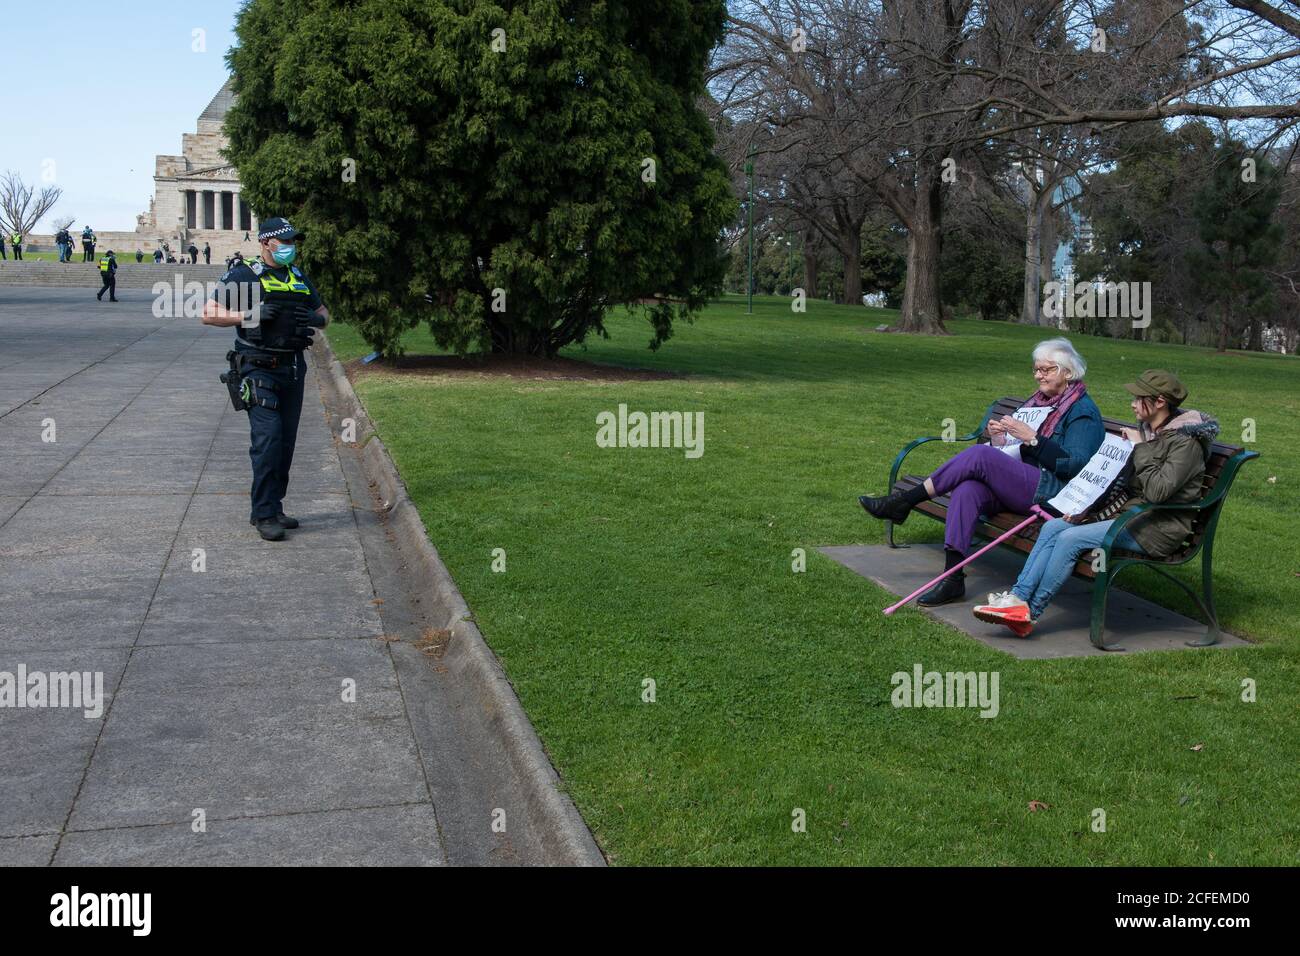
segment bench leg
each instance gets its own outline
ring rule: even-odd
[[[908,547],[910,546],[897,544],[894,539],[894,522],[885,519],[885,534],[888,547],[892,549],[899,549]]]
[[[1218,643],[1220,639],[1220,631],[1213,596],[1212,565],[1211,555],[1212,541],[1206,543],[1202,553],[1202,587],[1204,600],[1199,602],[1208,622],[1207,632],[1202,639],[1185,642],[1187,646],[1196,647],[1212,646]]]
[[[1094,581],[1090,627],[1090,641],[1097,648],[1106,651],[1125,651],[1124,647],[1114,644],[1106,644],[1104,640],[1104,631],[1109,587],[1111,582],[1111,576],[1110,571],[1098,573]]]

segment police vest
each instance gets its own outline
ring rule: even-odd
[[[281,280],[269,272],[262,260],[246,259],[245,262],[258,276],[264,295],[268,297],[275,295],[279,298],[283,298],[283,294],[293,294],[298,293],[310,295],[310,287],[302,280],[300,271],[294,266],[288,267],[288,281]]]
[[[104,257],[99,260],[99,270],[103,273],[108,273],[110,269],[110,257]]]
[[[22,241],[22,237],[20,233],[15,233],[11,235],[11,244],[15,246],[21,245]]]
[[[262,304],[260,328],[248,335],[243,327],[237,329],[237,336],[256,345],[273,349],[299,348],[304,347],[295,341],[295,329],[280,313],[279,306],[295,306],[308,303],[312,291],[303,279],[301,271],[296,266],[290,266],[285,281],[276,277],[261,259],[244,259],[244,263],[254,272],[260,283]]]

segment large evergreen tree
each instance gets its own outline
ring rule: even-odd
[[[1188,258],[1194,269],[1199,291],[1220,310],[1218,350],[1225,351],[1246,329],[1250,329],[1249,346],[1258,350],[1261,323],[1274,307],[1274,286],[1269,268],[1278,257],[1285,232],[1274,216],[1282,190],[1277,172],[1265,159],[1250,156],[1242,145],[1230,142],[1221,147],[1212,177],[1194,198],[1194,210],[1202,246],[1192,249]]]
[[[712,152],[712,132],[698,106],[707,56],[722,34],[724,0],[609,0],[602,2],[532,0],[302,0],[291,7],[269,0],[251,0],[236,19],[237,47],[228,55],[239,100],[229,114],[230,158],[238,165],[246,194],[260,215],[287,215],[309,234],[304,259],[329,300],[384,355],[397,354],[401,333],[425,319],[441,345],[547,356],[603,327],[608,310],[621,304],[644,312],[653,326],[652,348],[670,336],[673,319],[690,318],[719,287],[724,267],[715,241],[735,210],[726,170]]]

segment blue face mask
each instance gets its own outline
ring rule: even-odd
[[[273,258],[277,264],[286,266],[291,264],[296,257],[296,245],[281,245],[274,250],[272,254]]]

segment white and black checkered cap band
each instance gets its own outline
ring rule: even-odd
[[[286,222],[283,226],[271,231],[259,231],[258,237],[260,241],[262,239],[275,238],[284,235],[290,235],[297,234],[299,231]]]

